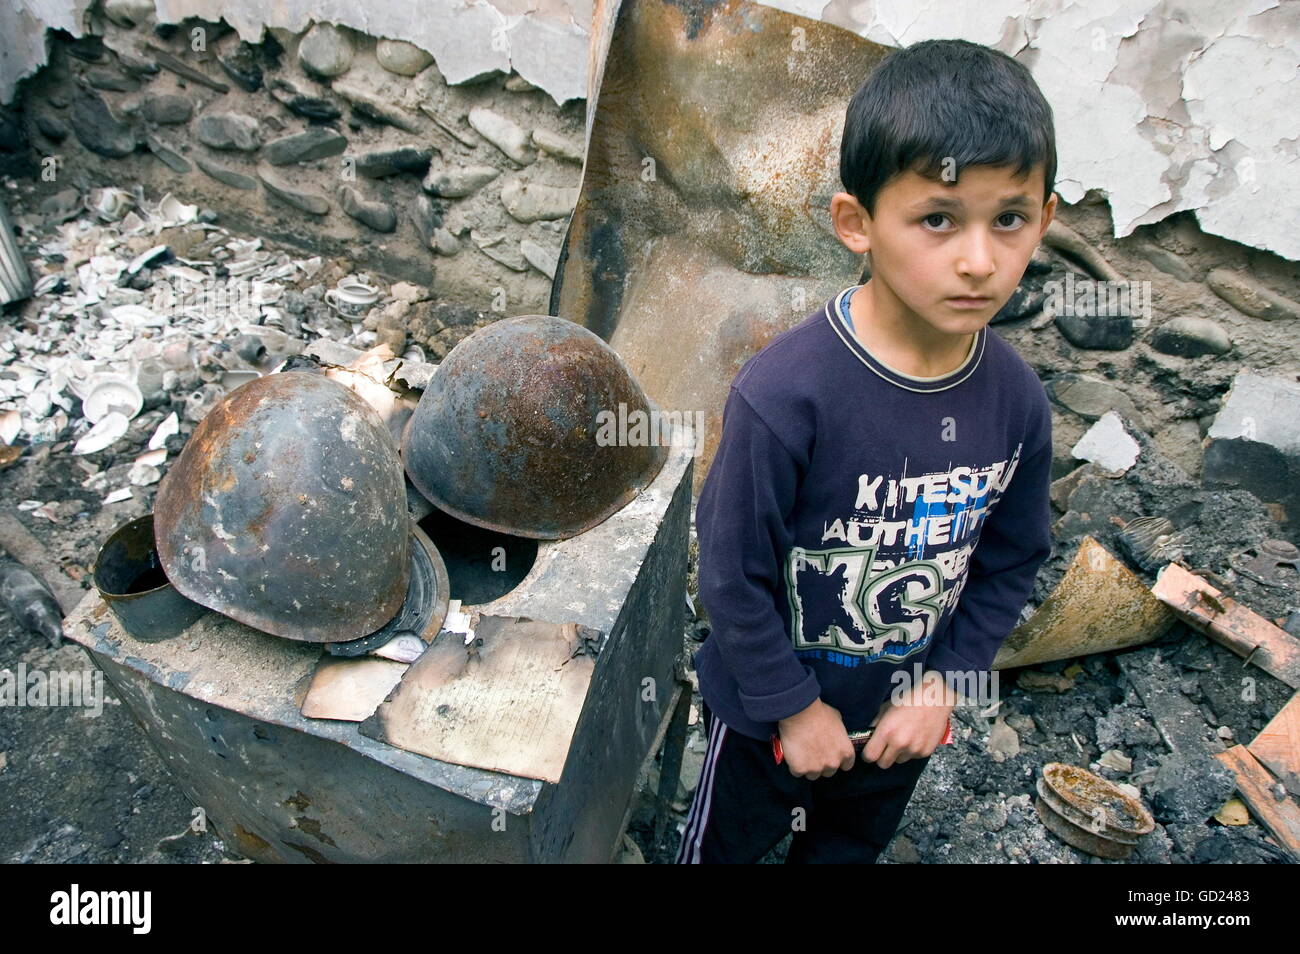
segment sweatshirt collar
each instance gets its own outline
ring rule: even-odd
[[[849,294],[864,286],[857,285],[846,288],[827,302],[823,313],[834,331],[854,355],[873,372],[896,386],[915,392],[928,392],[945,390],[959,384],[970,376],[978,366],[986,345],[988,326],[982,327],[975,337],[968,355],[961,365],[948,374],[932,377],[920,377],[904,373],[886,364],[863,345],[857,336],[841,317],[841,309]]]

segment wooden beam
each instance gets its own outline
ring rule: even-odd
[[[1296,693],[1248,746],[1249,751],[1275,775],[1279,778],[1292,794],[1300,796],[1300,693]]]
[[[1170,563],[1161,569],[1152,593],[1181,619],[1194,628],[1295,689],[1300,689],[1300,640],[1221,592],[1201,577],[1176,563]]]
[[[1300,861],[1300,806],[1291,798],[1276,799],[1272,793],[1273,777],[1250,753],[1246,746],[1238,744],[1215,757],[1237,774],[1239,791],[1257,819],[1294,858]]]

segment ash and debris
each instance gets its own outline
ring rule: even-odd
[[[1191,570],[1228,585],[1231,596],[1266,618],[1284,617],[1297,606],[1297,592],[1294,579],[1290,586],[1265,586],[1235,570],[1231,559],[1264,540],[1284,535],[1265,505],[1249,492],[1241,489],[1210,490],[1193,481],[1182,468],[1164,456],[1151,438],[1132,421],[1120,416],[1125,429],[1141,448],[1135,464],[1119,477],[1106,476],[1085,463],[1066,502],[1067,510],[1053,525],[1053,552],[1037,576],[1024,616],[1028,616],[1059,583],[1085,535],[1091,536],[1118,557],[1123,554],[1117,538],[1126,523],[1141,516],[1162,516],[1168,518],[1177,531],[1177,555]],[[1129,562],[1128,567],[1149,586],[1154,584],[1157,576]]]
[[[177,785],[107,681],[102,714],[94,717],[88,710],[73,707],[7,708],[0,717],[0,813],[6,821],[0,828],[0,861],[7,863],[157,863],[232,863],[240,860],[209,828],[207,832],[194,831],[193,805]],[[42,638],[22,629],[8,613],[0,613],[1,668],[15,670],[21,662],[30,670],[81,672],[92,668],[88,655],[73,643],[53,650]]]
[[[249,373],[265,373],[286,359],[311,363],[308,350],[347,357],[380,340],[415,362],[440,359],[461,338],[495,317],[434,300],[425,288],[395,285],[363,321],[345,321],[326,306],[323,293],[349,272],[342,260],[306,260],[224,230],[215,214],[133,193],[42,194],[7,184],[22,251],[37,267],[40,295],[7,311],[0,326],[0,417],[19,456],[0,462],[0,495],[61,571],[86,589],[98,547],[115,527],[150,510],[157,482],[209,404]],[[1251,740],[1291,697],[1291,689],[1180,622],[1155,644],[1000,673],[1001,702],[996,711],[962,707],[954,711],[955,744],[936,751],[883,863],[1102,863],[1047,833],[1033,809],[1036,781],[1049,761],[1078,765],[1137,790],[1157,820],[1130,860],[1139,863],[1276,863],[1289,859],[1255,821],[1225,826],[1212,817],[1234,792],[1221,775],[1205,769],[1213,749]],[[75,708],[6,708],[0,715],[0,861],[234,863],[239,857],[211,832],[192,832],[193,808],[106,682],[105,707],[97,718]],[[1165,515],[1179,529],[1179,558],[1256,612],[1280,623],[1299,605],[1294,584],[1267,587],[1234,570],[1233,557],[1281,533],[1268,508],[1245,490],[1207,490],[1164,455],[1133,420],[1123,425],[1141,449],[1136,463],[1119,478],[1085,467],[1062,478],[1053,554],[1039,575],[1025,617],[1053,590],[1086,533],[1118,555],[1117,534],[1138,516]],[[73,386],[94,365],[137,377],[142,361],[161,360],[163,372],[122,435],[97,452],[74,454],[75,444],[91,427]],[[627,860],[672,861],[705,750],[697,691],[680,785],[663,842],[654,845],[656,769],[640,781],[625,843]],[[152,284],[195,277],[210,283],[238,276],[260,284],[250,311],[224,312],[212,302],[159,323],[148,317]],[[1203,719],[1205,752],[1171,752],[1133,682],[1136,673],[1170,687]],[[0,608],[0,667],[76,671],[92,668],[85,651],[68,643],[54,649]],[[178,426],[158,441],[167,460],[138,461],[171,414]],[[683,639],[689,656],[708,622],[692,618]],[[696,592],[697,541],[691,536],[689,590]],[[1245,702],[1241,687],[1246,675],[1257,683],[1257,697]],[[783,861],[783,842],[764,861]],[[169,364],[169,346],[187,357]],[[133,271],[130,263],[163,244]],[[1155,575],[1130,567],[1149,585]]]

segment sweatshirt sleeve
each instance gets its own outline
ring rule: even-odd
[[[733,385],[724,407],[722,436],[699,499],[696,522],[699,545],[699,594],[712,622],[711,640],[716,640],[719,656],[738,684],[740,704],[748,717],[759,722],[775,722],[804,710],[820,696],[820,686],[811,669],[798,661],[778,609],[776,588],[783,585],[783,565],[793,539],[785,524],[796,499],[799,469],[797,461]]]
[[[1037,571],[1051,553],[1050,475],[1052,452],[1050,410],[1045,409],[1047,438],[1032,453],[1021,459],[1011,481],[981,531],[978,544],[972,554],[966,583],[947,628],[939,635],[926,660],[925,669],[943,674],[946,682],[959,691],[988,671],[999,648],[1016,624],[1033,586]]]

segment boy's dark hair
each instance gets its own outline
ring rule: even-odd
[[[1036,163],[1045,165],[1044,203],[1055,189],[1056,153],[1052,110],[1027,68],[1002,52],[963,40],[926,40],[890,54],[865,80],[848,104],[840,154],[840,176],[844,187],[874,216],[877,192],[893,177],[909,169],[934,180],[941,178],[944,158],[951,158],[954,175],[969,165],[1015,166],[1017,176],[1027,174]]]

